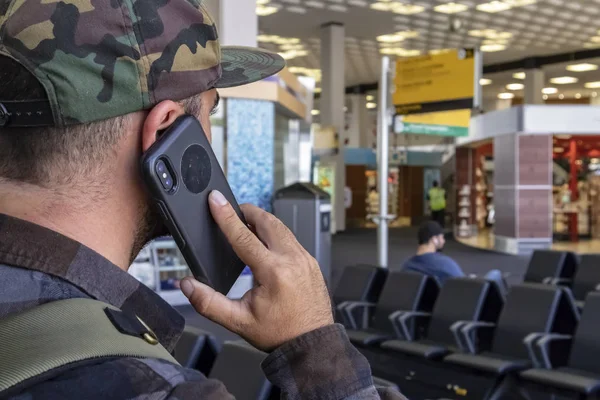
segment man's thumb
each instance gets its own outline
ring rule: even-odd
[[[189,300],[191,304],[199,314],[232,331],[238,333],[238,327],[244,324],[248,319],[247,310],[241,306],[238,302],[232,300],[208,286],[192,278],[185,278],[180,285],[182,291]]]

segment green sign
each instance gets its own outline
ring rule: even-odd
[[[457,137],[468,136],[469,129],[464,127],[451,126],[437,125],[421,124],[415,123],[402,123],[400,129],[395,131],[396,133],[421,134]]]

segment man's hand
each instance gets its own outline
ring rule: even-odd
[[[291,231],[274,216],[252,205],[240,206],[252,231],[240,220],[234,210],[221,193],[212,192],[209,199],[212,215],[240,258],[251,268],[258,285],[247,293],[240,301],[231,300],[207,286],[191,278],[186,278],[181,284],[182,290],[196,310],[202,315],[238,334],[256,347],[267,351],[272,350],[301,335],[333,323],[333,318],[329,296],[321,271],[317,262],[297,241]]]

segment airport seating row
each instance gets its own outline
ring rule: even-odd
[[[475,399],[498,398],[594,398],[600,391],[600,363],[595,361],[600,354],[600,344],[594,345],[594,332],[600,325],[600,292],[594,292],[600,279],[596,255],[577,257],[571,253],[537,252],[531,258],[525,278],[528,282],[511,287],[505,302],[495,284],[481,279],[460,278],[448,280],[440,289],[432,278],[407,272],[395,271],[388,274],[378,268],[365,266],[349,267],[354,278],[350,286],[336,289],[334,297],[339,315],[346,324],[350,338],[370,360],[375,374],[397,383],[408,398],[471,398]],[[570,288],[563,285],[569,285],[585,303],[576,301]],[[367,287],[377,281],[381,291]],[[354,302],[348,299],[353,295],[360,299]],[[581,322],[579,310],[584,307]],[[362,273],[364,280],[356,279]]]
[[[184,367],[198,370],[208,377],[222,382],[230,393],[238,400],[267,400],[280,398],[280,390],[269,382],[263,372],[261,366],[262,361],[266,358],[267,354],[256,349],[244,341],[227,341],[221,347],[213,335],[205,331],[193,327],[187,326],[184,331],[175,349],[174,356],[179,363]],[[376,386],[392,388],[398,390],[398,386],[392,382],[379,378],[373,378]]]

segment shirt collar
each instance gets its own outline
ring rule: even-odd
[[[173,350],[185,326],[185,321],[181,315],[158,295],[133,277],[91,249],[76,241],[46,228],[6,215],[0,214],[0,263],[42,272],[58,277],[77,287],[93,298],[137,315],[155,332],[161,343],[169,351]]]

